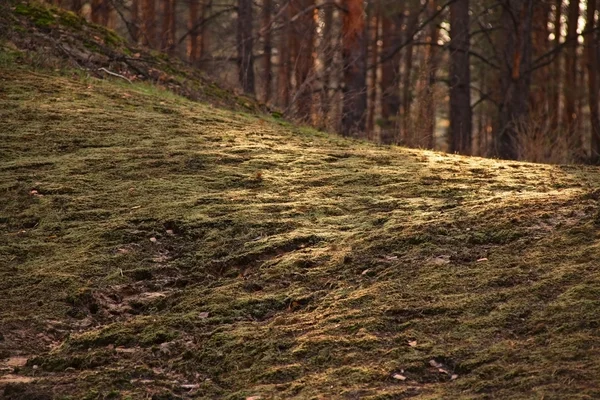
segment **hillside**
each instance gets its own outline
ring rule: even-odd
[[[375,145],[301,128],[269,116],[232,110],[190,100],[147,83],[108,79],[35,65],[12,45],[4,44],[0,57],[0,397],[8,399],[188,399],[284,399],[595,398],[600,396],[600,314],[599,170],[593,167],[552,166],[489,160]]]

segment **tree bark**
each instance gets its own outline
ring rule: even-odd
[[[294,60],[294,73],[296,84],[296,116],[302,121],[307,122],[311,120],[312,88],[310,82],[312,71],[313,73],[314,59],[313,55],[314,49],[314,34],[315,30],[314,15],[314,0],[290,0],[291,11],[295,20],[292,24],[292,34],[291,38]]]
[[[253,47],[252,24],[253,13],[252,6],[252,0],[238,0],[237,40],[238,63],[239,81],[242,88],[246,94],[254,95],[255,91],[254,66],[253,61]]]
[[[401,114],[402,118],[402,133],[405,144],[410,146],[414,144],[413,138],[414,136],[410,131],[412,96],[412,76],[414,49],[412,42],[406,46],[405,51],[404,67],[402,83],[402,98],[401,102],[402,106]],[[408,21],[405,27],[405,39],[408,40],[413,38],[408,37],[412,35],[418,22],[419,16],[414,6],[413,8],[408,10],[404,15],[408,15]]]
[[[341,128],[343,136],[363,136],[366,125],[365,113],[367,105],[366,70],[366,44],[365,19],[362,0],[344,0],[345,12],[343,18],[342,38],[343,80],[344,84],[343,91],[342,120]]]
[[[598,58],[598,33],[592,31],[597,27],[597,23],[595,15],[597,8],[597,0],[588,0],[587,9],[587,14],[585,31],[588,32],[585,36],[585,44],[587,64],[588,84],[588,100],[590,111],[591,139],[591,162],[596,163],[600,163],[600,124],[599,99],[599,92],[598,75],[599,71]]]
[[[472,125],[470,61],[469,57],[470,43],[470,33],[469,0],[458,0],[450,6],[450,36],[451,40],[450,59],[450,152],[470,155],[472,151]]]
[[[552,79],[550,83],[550,96],[549,110],[551,130],[555,131],[558,129],[561,111],[560,108],[560,83],[562,79],[561,71],[562,57],[561,51],[557,53],[551,67],[552,71]],[[562,30],[562,6],[563,0],[555,0],[554,30],[553,32],[554,36],[553,45],[555,48],[559,46],[561,42]]]
[[[203,0],[189,0],[189,10],[188,29],[190,33],[188,39],[187,48],[188,58],[189,62],[193,65],[197,65],[200,57],[200,52],[199,45],[200,41],[198,25],[200,22],[198,19],[198,15],[199,1],[205,1]]]
[[[71,3],[71,11],[78,15],[81,15],[82,4],[82,0],[73,0]]]
[[[282,20],[283,27],[278,45],[279,50],[278,89],[278,93],[279,103],[281,107],[287,110],[290,100],[290,81],[291,77],[290,60],[290,45],[292,32],[290,23],[291,15],[291,9],[288,3],[287,8],[283,14],[283,22]]]
[[[533,0],[503,0],[502,26],[503,30],[503,42],[501,48],[501,59],[503,68],[500,81],[501,89],[501,96],[499,103],[500,110],[496,135],[496,153],[500,158],[509,159],[519,159],[519,125],[525,123],[528,115],[528,103],[531,79],[532,45]]]
[[[581,136],[576,128],[576,122],[578,117],[576,108],[577,94],[577,50],[578,46],[577,33],[579,14],[579,0],[570,0],[568,10],[566,46],[566,56],[565,73],[563,83],[563,93],[565,104],[564,110],[563,127],[568,136],[568,142],[570,150],[572,151],[576,158],[581,158],[582,144]]]
[[[132,41],[137,44],[139,41],[140,22],[139,7],[139,0],[132,0],[131,5],[130,17],[131,21],[131,27],[130,32]]]
[[[431,149],[435,148],[436,114],[436,104],[434,96],[437,68],[437,49],[436,45],[438,41],[439,35],[438,21],[435,19],[429,23],[429,29],[427,41],[430,45],[426,47],[426,77],[423,109],[423,120],[425,127],[419,140],[422,146]],[[437,0],[428,0],[428,16],[432,17],[437,10]]]
[[[550,92],[550,87],[552,78],[550,68],[550,66],[545,66],[534,71],[532,75],[532,86],[530,100],[531,113],[535,119],[542,123],[540,129],[544,125],[548,119],[548,115]],[[551,12],[551,7],[550,0],[539,0],[534,3],[533,28],[533,55],[536,60],[550,50],[549,45],[549,19]],[[539,134],[544,134],[540,130]]]
[[[155,0],[142,0],[142,17],[143,21],[142,38],[142,44],[151,48],[155,47],[156,39],[156,15]]]
[[[399,136],[399,129],[398,118],[400,110],[400,68],[402,52],[397,51],[393,57],[382,64],[381,89],[380,87],[381,99],[381,117],[382,121],[381,142],[385,144],[390,144],[396,142]],[[387,60],[389,54],[401,45],[402,41],[402,26],[404,19],[404,3],[401,3],[398,10],[393,10],[391,16],[383,11],[382,20],[382,58]]]
[[[371,23],[370,52],[371,61],[369,66],[370,70],[370,93],[368,101],[367,132],[369,140],[373,140],[375,137],[375,120],[377,96],[377,79],[379,52],[379,32],[381,8],[381,0],[376,0],[372,7],[372,14],[369,19]]]
[[[270,101],[272,94],[272,60],[271,62],[272,55],[271,26],[272,0],[263,0],[262,9],[262,27],[263,47],[264,69],[264,102],[267,103]]]
[[[161,42],[161,50],[166,52],[171,55],[173,55],[175,47],[175,0],[161,0],[162,10],[162,17]]]
[[[321,117],[322,118],[321,125],[322,128],[327,128],[329,124],[329,115],[331,108],[331,100],[330,91],[332,66],[334,58],[333,34],[333,16],[334,6],[330,4],[324,6],[323,15],[323,29],[321,50],[323,61],[323,65],[322,88],[320,93]]]

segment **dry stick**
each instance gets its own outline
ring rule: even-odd
[[[99,68],[98,67],[98,71],[102,71],[111,75],[117,77],[121,78],[127,81],[131,84],[133,83],[131,80],[124,76],[110,71],[103,67]]]

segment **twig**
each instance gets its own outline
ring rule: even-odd
[[[103,67],[102,67],[97,70],[105,72],[113,76],[121,78],[127,81],[131,84],[133,83],[131,80],[124,76],[110,71]]]

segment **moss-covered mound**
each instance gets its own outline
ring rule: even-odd
[[[438,153],[376,146],[295,127],[269,117],[244,114],[194,102],[146,84],[45,70],[22,64],[26,55],[5,45],[0,54],[0,397],[8,399],[249,399],[384,399],[521,398],[568,399],[600,398],[600,207],[598,168],[549,166],[442,155]],[[43,27],[46,16],[33,18]]]
[[[23,61],[36,68],[52,69],[67,75],[72,74],[102,78],[119,76],[123,80],[150,82],[190,99],[208,102],[216,106],[239,110],[259,111],[265,109],[252,98],[232,94],[207,78],[196,69],[176,59],[169,59],[166,55],[140,47],[134,46],[105,27],[89,23],[83,18],[63,9],[43,4],[35,0],[1,0],[0,5],[0,34],[3,57],[0,64],[8,64],[6,57]]]

